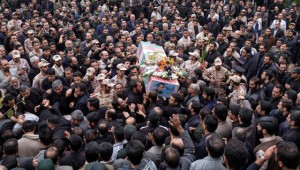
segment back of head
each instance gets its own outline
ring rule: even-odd
[[[227,107],[223,104],[216,104],[214,108],[214,115],[219,119],[222,121],[225,121],[227,117]]]
[[[204,124],[208,132],[215,132],[216,128],[217,130],[218,125],[218,121],[216,117],[212,115],[208,115],[210,114],[206,115],[206,116],[204,120]]]
[[[156,126],[160,125],[159,124],[159,117],[157,113],[151,113],[149,116],[149,120],[151,124],[151,125]]]
[[[25,133],[29,132],[33,132],[35,130],[37,123],[37,122],[31,120],[27,120],[23,122],[22,127],[22,128]]]
[[[141,142],[145,145],[146,143],[146,137],[142,132],[138,131],[137,131],[133,133],[131,139],[132,140],[137,140]]]
[[[99,150],[98,143],[94,141],[90,142],[85,146],[84,154],[85,152],[85,157],[88,163],[89,162],[97,161],[99,157]]]
[[[261,117],[259,120],[258,125],[260,125],[261,129],[262,130],[266,130],[266,132],[270,135],[274,135],[278,126],[278,122],[276,118],[272,117],[264,116],[265,117]]]
[[[153,133],[153,135],[154,141],[156,145],[161,146],[165,143],[166,135],[166,130],[163,128],[159,127],[155,129]]]
[[[44,144],[46,146],[50,145],[52,143],[53,133],[51,129],[47,127],[42,127],[41,129],[40,127],[38,134],[39,134],[39,138],[42,144]]]
[[[252,117],[252,111],[249,109],[245,107],[244,107],[240,109],[239,114],[240,121],[246,126],[250,126],[251,125]]]
[[[137,131],[136,127],[132,125],[126,125],[124,128],[124,135],[127,141],[130,141],[133,133]]]
[[[220,136],[216,134],[213,134],[211,135],[207,138],[206,145],[209,155],[214,158],[218,158],[223,155],[225,144],[225,143],[221,136]]]
[[[53,146],[52,146],[48,148],[44,154],[45,159],[47,158],[51,159],[54,164],[56,164],[59,158],[59,152],[57,148]]]
[[[226,160],[228,164],[229,167],[234,170],[238,170],[245,166],[248,156],[248,151],[245,144],[242,142],[238,140],[232,139],[226,144],[225,148],[225,152]]]
[[[59,116],[55,115],[50,116],[47,120],[48,122],[52,124],[57,126],[59,124],[60,120]]]
[[[232,131],[232,139],[234,139],[238,140],[242,142],[245,142],[246,140],[246,132],[243,128],[239,127],[235,127]]]
[[[13,138],[9,139],[8,139],[4,142],[3,147],[3,153],[6,155],[16,155],[18,152],[18,143],[17,139]]]
[[[126,152],[128,160],[134,165],[139,165],[143,157],[143,154],[145,149],[144,145],[139,141],[137,140],[133,140],[128,143],[127,142],[126,148]]]
[[[174,168],[178,167],[180,160],[180,155],[179,151],[175,148],[171,147],[167,147],[169,148],[166,148],[164,156],[165,160],[165,161],[169,167]]]
[[[69,139],[71,149],[74,151],[79,151],[80,147],[81,149],[82,143],[83,142],[81,137],[77,135],[73,134]]]
[[[2,164],[3,165],[8,169],[16,168],[18,165],[17,156],[15,155],[7,155],[9,156],[5,156],[3,159]]]
[[[183,138],[177,137],[176,137],[172,139],[170,145],[174,148],[176,148],[179,152],[181,157],[182,155],[183,157],[184,151],[184,143],[182,139]]]
[[[297,147],[294,143],[290,142],[281,141],[283,142],[279,142],[276,147],[277,152],[276,156],[278,163],[281,168],[285,167],[289,169],[295,169],[298,167],[299,163],[299,157],[300,159],[299,151]]]
[[[121,126],[116,126],[114,129],[114,136],[116,140],[116,141],[121,142],[123,141],[125,137],[124,136],[124,128]]]
[[[109,161],[111,158],[113,151],[113,145],[111,143],[107,142],[102,142],[99,146],[99,151],[101,158],[105,161]]]
[[[229,110],[231,111],[232,115],[236,116],[237,117],[239,112],[241,108],[240,105],[236,104],[233,104],[229,106]]]

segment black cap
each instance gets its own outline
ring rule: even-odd
[[[295,67],[293,71],[291,72],[295,73],[300,74],[300,67]]]
[[[242,73],[246,72],[245,71],[245,69],[238,65],[234,64],[233,64],[232,68],[233,68],[235,72]]]

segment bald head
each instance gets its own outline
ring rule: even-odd
[[[181,157],[183,155],[184,149],[184,143],[182,139],[182,138],[175,137],[177,138],[173,138],[171,141],[171,146],[178,149],[180,153]]]
[[[134,117],[128,117],[125,122],[126,125],[135,125],[136,123],[136,121]]]

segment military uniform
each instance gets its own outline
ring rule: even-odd
[[[47,75],[42,75],[42,73],[39,73],[39,74],[35,76],[33,80],[32,87],[33,87],[37,88],[42,89],[42,82],[46,77],[47,79]]]
[[[64,70],[63,66],[58,67],[58,66],[54,64],[52,68],[55,70],[55,75],[58,76],[62,76],[63,78],[64,74]]]
[[[85,75],[83,80],[90,82],[90,83],[92,86],[94,90],[94,92],[96,88],[100,86],[100,82],[95,78],[97,77],[94,77],[93,81],[89,81],[87,75],[86,77]]]
[[[127,84],[127,76],[124,75],[122,79],[120,79],[119,80],[118,75],[115,75],[112,79],[112,80],[116,85],[116,83],[120,83],[125,87]]]
[[[194,70],[200,67],[200,62],[197,61],[193,64],[191,60],[188,60],[186,61],[182,64],[180,68],[186,71],[190,76],[194,76],[195,78],[196,74],[194,72]]]
[[[231,74],[232,73],[222,66],[220,70],[216,70],[215,66],[213,66],[205,70],[202,76],[203,79],[209,82],[212,78],[216,81],[215,84],[210,84],[210,86],[214,88],[216,93],[220,97],[224,97],[226,96],[226,92],[224,88],[221,85],[221,83],[225,83],[227,79]]]
[[[100,102],[100,107],[109,107],[109,106],[111,102],[116,96],[115,90],[111,89],[110,93],[104,93],[103,90],[97,93],[96,93],[94,97],[98,98]]]
[[[239,103],[238,101],[240,96],[244,96],[244,97],[246,96],[246,92],[245,88],[240,85],[238,89],[234,89],[233,92],[228,95],[228,98],[230,98],[229,104],[231,105],[235,104],[239,104]]]

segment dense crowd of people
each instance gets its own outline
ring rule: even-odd
[[[300,13],[298,3],[289,0],[111,0],[3,0],[0,7],[0,169],[53,170],[111,170],[116,169],[159,170],[235,170],[282,169],[297,170],[299,165],[300,131],[300,23]],[[173,59],[173,65],[182,69],[178,75],[179,89],[168,98],[163,94],[167,84],[161,83],[154,89],[146,89],[147,85],[139,64],[138,48],[141,41],[162,46],[167,56]],[[174,71],[170,65],[168,72]]]

